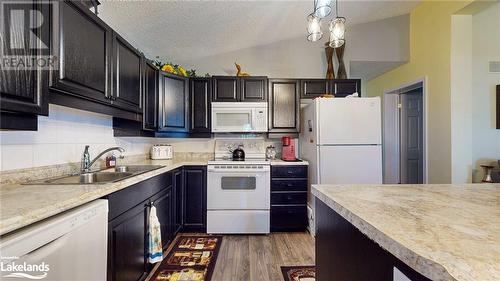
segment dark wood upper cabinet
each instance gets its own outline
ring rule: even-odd
[[[249,102],[254,101],[259,102],[263,102],[267,101],[267,77],[255,77],[242,77],[240,83],[241,87],[240,96],[240,101]]]
[[[300,94],[301,98],[312,98],[324,95],[327,93],[331,93],[331,91],[329,85],[329,80],[321,79],[309,79],[307,80],[301,80],[300,83],[300,90],[301,88]]]
[[[344,97],[352,94],[356,92],[358,92],[358,93],[361,98],[361,79],[336,79],[331,81],[331,89],[332,93],[334,93],[336,97]]]
[[[0,110],[12,113],[23,113],[35,115],[48,115],[48,88],[49,70],[40,68],[34,69],[6,69],[0,66]],[[48,50],[36,49],[31,49],[28,43],[16,49],[10,48],[9,42],[11,38],[15,38],[21,36],[20,29],[15,29],[3,32],[4,40],[0,40],[3,55],[8,56],[28,56],[49,55]],[[50,4],[39,1],[33,1],[33,8],[42,13],[32,13],[37,21],[40,14],[44,17],[41,19],[42,26],[32,31],[46,46],[51,47],[50,36]],[[10,13],[7,11],[13,6],[6,3],[1,6],[7,10],[3,12],[7,17],[0,19],[7,27],[10,20]]]
[[[299,91],[300,84],[299,80],[289,79],[269,79],[269,133],[296,133],[300,132],[300,89]]]
[[[189,129],[190,133],[211,133],[211,78],[191,78],[190,81],[190,127]]]
[[[59,58],[59,65],[54,71],[50,86],[51,90],[70,95],[74,95],[79,97],[109,104],[109,99],[112,95],[111,90],[111,66],[113,30],[94,14],[80,3],[71,1],[60,1],[58,4],[58,14],[54,15],[53,34],[53,54]]]
[[[189,108],[189,78],[179,76],[161,71],[159,75],[160,80],[159,103],[158,131],[163,132],[188,132],[189,128],[189,118],[188,114]]]
[[[143,117],[143,129],[148,130],[155,130],[157,127],[157,104],[159,84],[158,81],[159,76],[158,75],[159,71],[155,66],[148,62],[144,62],[143,83],[144,94]]]
[[[239,100],[239,89],[240,81],[238,77],[232,76],[213,76],[213,102],[235,102]]]
[[[142,94],[143,90],[142,85],[142,75],[143,59],[142,54],[116,33],[113,33],[113,93],[112,98],[114,106],[133,112],[142,113]]]

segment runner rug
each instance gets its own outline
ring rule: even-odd
[[[282,266],[281,268],[283,276],[285,281],[315,281],[315,266]]]
[[[153,276],[150,280],[159,281],[177,281],[181,280],[200,281],[210,281],[214,270],[216,261],[222,240],[222,236],[191,235],[189,236],[180,236],[177,240],[175,244],[164,258],[161,264]]]

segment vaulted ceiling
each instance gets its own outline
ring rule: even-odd
[[[157,56],[178,61],[190,60],[273,43],[293,38],[306,37],[306,15],[312,12],[313,0],[304,1],[145,1],[103,1],[99,8],[99,16],[128,40],[140,49],[150,58]],[[348,26],[392,17],[409,13],[420,2],[412,0],[386,1],[371,1],[341,1],[339,8],[340,14],[347,18]]]

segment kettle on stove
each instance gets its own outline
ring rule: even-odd
[[[238,145],[238,148],[234,149],[232,153],[232,160],[235,161],[244,161],[245,159],[245,153],[243,149],[243,145]]]

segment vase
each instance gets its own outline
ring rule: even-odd
[[[347,76],[344,62],[343,60],[344,58],[345,42],[341,47],[337,48],[335,48],[335,53],[339,64],[337,74],[337,78],[340,79],[347,79]]]
[[[330,47],[327,42],[325,49],[326,56],[327,62],[327,68],[326,79],[332,80],[330,79],[335,79],[334,67],[333,62],[334,48]]]

